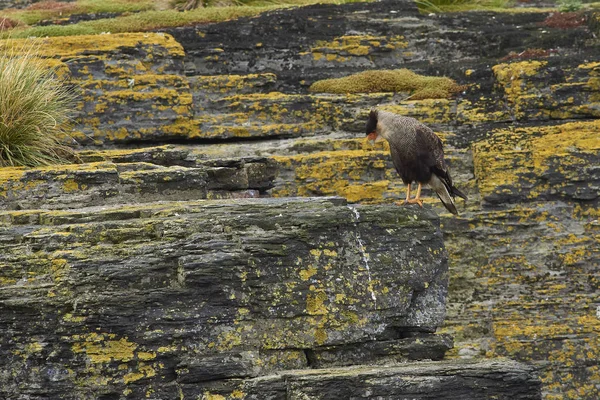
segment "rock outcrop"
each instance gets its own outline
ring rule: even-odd
[[[112,158],[107,158],[104,152],[82,153],[82,158],[89,161],[80,165],[54,166],[36,169],[10,168],[3,172],[0,187],[0,206],[4,209],[60,209],[121,204],[134,202],[141,203],[170,200],[181,201],[187,200],[250,197],[258,197],[273,187],[277,166],[274,160],[258,158],[223,159],[211,162],[188,159],[188,151],[170,151],[164,148],[156,148],[151,151],[145,150],[122,152],[112,152]]]
[[[598,121],[599,111],[598,13],[588,12],[567,27],[557,12],[420,14],[412,2],[384,1],[341,5],[321,5],[278,11],[252,18],[153,33],[48,39],[45,54],[82,94],[73,137],[82,147],[83,166],[1,171],[0,192],[3,225],[2,326],[9,330],[1,348],[12,362],[0,375],[5,397],[42,398],[73,392],[73,398],[163,397],[206,398],[326,398],[333,389],[368,398],[403,396],[414,398],[540,398],[532,368],[506,361],[476,360],[504,356],[528,363],[540,371],[545,399],[596,399],[600,395],[598,289],[600,195]],[[442,136],[455,182],[471,199],[459,203],[460,218],[451,217],[430,197],[424,210],[386,206],[404,196],[384,146],[371,147],[362,141],[365,113],[375,105],[428,123]],[[310,93],[306,90],[314,81],[372,69],[403,67],[425,75],[448,75],[466,88],[453,99],[410,100],[410,93],[341,95]],[[446,320],[440,331],[455,338],[453,349],[448,336],[431,334],[443,319],[444,258],[435,218],[428,207],[441,214],[441,230],[449,257],[449,288]],[[341,196],[356,205],[360,218],[340,200],[289,200],[290,196]],[[277,200],[194,201],[199,198],[283,197]],[[447,360],[422,364],[365,366],[399,361],[443,358]],[[421,248],[413,262],[405,247],[418,240]],[[132,308],[123,308],[122,296],[132,299]]]
[[[598,250],[598,200],[600,196],[596,161],[600,156],[598,133],[598,13],[582,13],[577,24],[562,24],[571,16],[554,12],[498,13],[483,12],[421,16],[410,3],[384,2],[373,4],[356,4],[337,7],[325,5],[274,13],[256,19],[170,30],[186,51],[189,74],[204,74],[259,74],[265,84],[235,98],[235,110],[247,110],[250,125],[258,113],[278,113],[257,100],[277,98],[287,111],[293,109],[293,99],[311,100],[330,105],[326,130],[333,133],[322,135],[322,126],[312,131],[314,137],[218,146],[197,156],[211,158],[227,154],[273,156],[281,168],[271,193],[276,196],[340,195],[353,202],[375,203],[395,201],[402,197],[403,189],[383,147],[371,147],[351,137],[362,134],[365,112],[374,105],[424,121],[434,128],[445,141],[447,155],[456,183],[468,193],[470,201],[460,206],[463,217],[449,219],[433,197],[430,202],[442,216],[442,228],[450,255],[450,303],[445,330],[458,340],[451,354],[457,357],[480,357],[507,356],[541,366],[546,399],[598,398],[598,367],[598,305],[595,278],[600,257]],[[422,74],[448,75],[467,87],[454,99],[409,100],[409,94],[333,95],[306,94],[306,88],[315,80],[346,75],[367,69],[394,68],[401,66]],[[303,33],[296,36],[282,34],[267,42],[261,32],[278,32],[274,25],[290,27]],[[221,101],[233,101],[226,97],[214,103],[221,122],[227,118]],[[297,118],[297,124],[308,122],[315,112]],[[238,28],[244,37],[231,33]],[[239,82],[245,75],[233,76]]]
[[[218,388],[247,386],[254,399],[267,387],[277,396],[285,375],[250,379],[282,370],[441,358],[451,345],[451,339],[431,333],[443,322],[447,284],[447,260],[434,213],[388,206],[348,206],[343,199],[318,199],[260,199],[177,202],[55,210],[4,211],[0,214],[3,249],[0,297],[1,354],[5,361],[0,377],[2,395],[10,399],[143,397],[150,392],[153,398],[174,398],[182,394],[191,398]],[[363,369],[328,371],[333,380],[351,379],[366,390],[403,393],[400,388],[384,383],[394,375],[394,368]],[[468,379],[479,381],[508,379],[514,367],[491,366],[489,372],[479,371],[477,365],[401,367],[400,375],[431,376],[439,370],[451,375],[454,368],[475,368],[481,376]],[[292,393],[312,392],[323,383],[311,372],[294,372]],[[499,394],[525,384],[529,371],[507,386],[497,383]],[[536,385],[530,385],[523,392],[531,396]],[[369,383],[376,376],[384,381]]]

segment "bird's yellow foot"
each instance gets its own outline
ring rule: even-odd
[[[423,205],[423,201],[419,198],[415,198],[413,199],[409,199],[405,200],[404,204],[418,204],[422,209]]]
[[[417,204],[421,207],[423,207],[423,201],[420,199],[407,199],[403,201],[399,201],[395,202],[396,205],[401,206],[405,206],[411,204]]]

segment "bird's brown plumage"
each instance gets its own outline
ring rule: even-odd
[[[444,159],[443,145],[441,139],[429,128],[415,119],[379,110],[372,110],[367,121],[367,134],[381,136],[388,141],[393,163],[403,182],[408,185],[415,181],[421,184],[428,184],[435,191],[446,208],[454,214],[458,214],[453,199],[456,195],[467,200],[465,195],[453,185],[449,171]]]

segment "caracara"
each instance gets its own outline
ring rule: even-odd
[[[375,141],[380,138],[386,139],[389,144],[392,160],[396,170],[407,187],[406,199],[403,204],[417,204],[422,207],[421,192],[422,185],[427,184],[434,190],[447,210],[454,214],[458,214],[453,199],[456,195],[467,200],[467,196],[453,185],[448,168],[445,163],[442,142],[438,136],[429,128],[415,119],[394,114],[390,112],[372,109],[366,125],[366,132],[369,140]],[[418,186],[416,197],[410,199],[412,182],[417,182]]]

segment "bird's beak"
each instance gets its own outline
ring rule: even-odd
[[[367,135],[367,138],[371,145],[374,145],[378,137],[377,133],[374,131]]]

